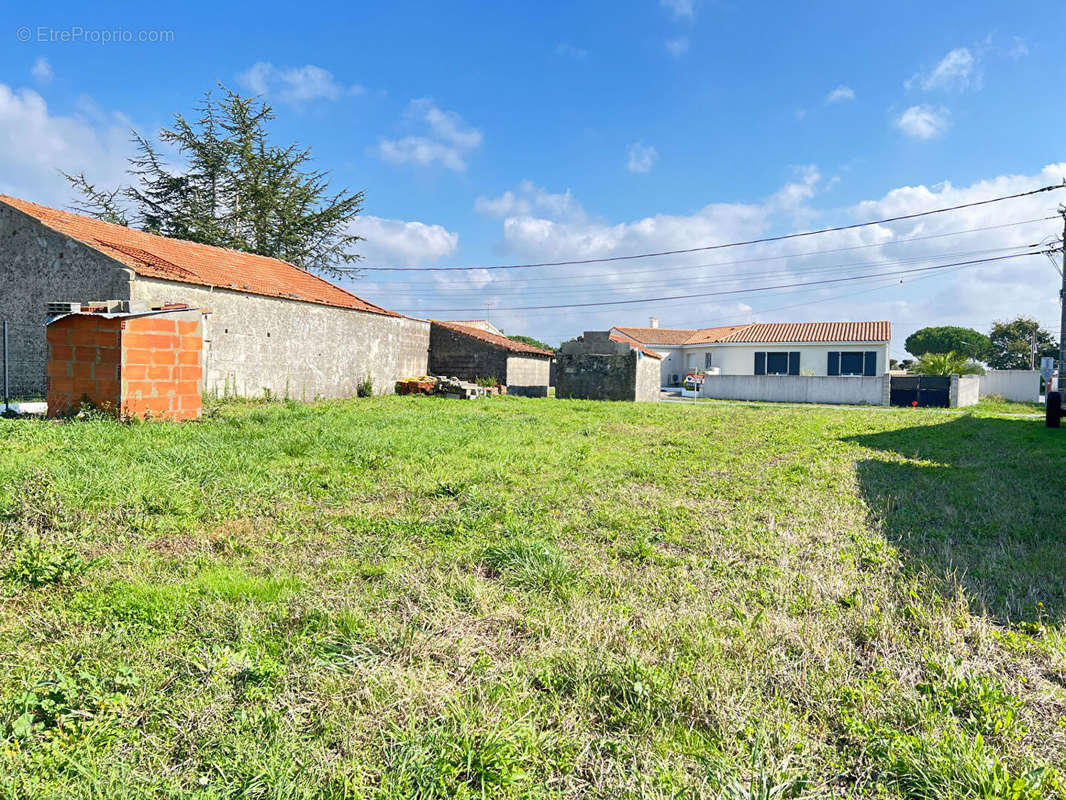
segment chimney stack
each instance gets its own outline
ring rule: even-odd
[[[650,317],[649,324],[650,328],[657,329],[659,326],[659,321],[657,317]]]

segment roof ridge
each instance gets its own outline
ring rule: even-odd
[[[311,271],[279,258],[237,249],[166,236],[0,193],[0,203],[29,216],[45,227],[101,253],[145,277],[241,291],[256,295],[309,302],[392,316],[401,316],[371,302]]]

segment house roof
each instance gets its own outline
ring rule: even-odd
[[[890,321],[860,321],[854,322],[763,323],[756,323],[742,327],[716,340],[721,343],[816,343],[889,341],[891,337]]]
[[[608,336],[611,341],[627,343],[634,349],[638,350],[647,356],[657,359],[663,359],[662,355],[649,349],[638,342],[628,337],[612,331]]]
[[[633,328],[617,326],[613,329],[626,337],[647,345],[676,345],[727,343],[819,343],[889,341],[891,337],[891,326],[889,321],[863,321],[857,322],[767,323],[756,323],[696,329]]]
[[[479,320],[455,320],[449,321],[463,326],[475,328],[483,330],[487,332],[502,336],[505,334],[495,326],[488,319],[481,319]]]
[[[615,326],[614,330],[631,340],[644,344],[679,345],[687,343],[696,331],[692,329],[681,329],[638,327],[625,327]]]
[[[467,326],[455,322],[431,320],[432,325],[438,325],[452,331],[489,344],[500,347],[515,353],[553,357],[554,352],[509,339],[507,336],[497,335],[481,329]]]
[[[0,194],[0,202],[31,216],[47,226],[117,260],[140,276],[327,305],[392,316],[401,316],[377,306],[307,271],[281,260],[245,252],[160,236]]]

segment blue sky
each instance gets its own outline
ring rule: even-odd
[[[0,191],[60,206],[72,200],[55,170],[82,171],[105,184],[122,181],[130,127],[151,132],[219,81],[240,91],[261,93],[277,107],[276,136],[308,143],[337,184],[368,191],[362,233],[367,266],[472,265],[609,256],[704,245],[905,213],[1057,182],[1066,174],[1058,33],[1066,19],[1062,3],[905,3],[729,3],[648,0],[554,5],[502,3],[260,4],[254,14],[216,4],[114,4],[104,12],[62,2],[0,11],[0,140]],[[1032,257],[976,268],[811,289],[586,309],[506,311],[509,307],[593,302],[736,289],[821,277],[889,270],[903,261],[920,266],[1009,250],[1055,233],[1057,224],[1045,222],[939,237],[949,233],[1047,216],[1065,192],[925,221],[721,254],[505,273],[367,273],[354,290],[384,305],[420,315],[460,318],[486,315],[503,328],[556,342],[591,328],[643,323],[653,314],[672,327],[763,320],[890,318],[895,325],[893,354],[901,356],[904,335],[924,324],[961,323],[986,329],[992,320],[1026,312],[1051,325],[1058,317],[1057,276],[1044,257]]]

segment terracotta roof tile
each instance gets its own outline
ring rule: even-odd
[[[889,321],[860,321],[852,322],[763,323],[755,323],[741,328],[717,340],[723,343],[821,343],[844,342],[874,342],[889,341],[891,337],[891,326]]]
[[[661,360],[663,356],[658,353],[653,351],[636,341],[613,331],[609,335],[609,340],[617,342],[628,343],[632,348],[640,351],[647,356]]]
[[[634,341],[648,345],[679,345],[684,344],[696,333],[696,329],[680,329],[637,327],[625,327],[615,326],[614,330]]]
[[[321,304],[393,316],[399,315],[375,305],[321,278],[284,261],[255,254],[160,236],[0,194],[1,202],[33,217],[45,225],[113,258],[141,276]]]
[[[510,339],[505,336],[499,336],[484,330],[459,324],[454,322],[431,320],[431,323],[495,346],[502,347],[512,352],[553,357],[555,352],[536,347]]]

